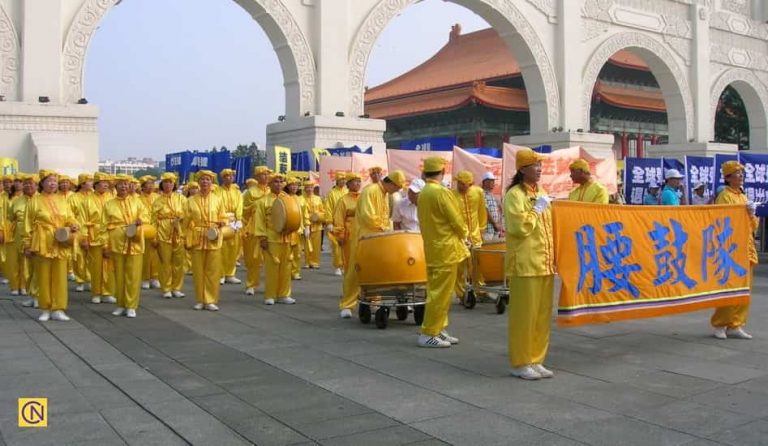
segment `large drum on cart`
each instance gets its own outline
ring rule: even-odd
[[[368,323],[371,319],[371,307],[377,307],[375,317],[376,327],[386,328],[390,310],[394,307],[398,320],[407,320],[409,307],[412,307],[416,323],[421,324],[424,314],[424,306],[426,298],[426,264],[421,233],[409,231],[394,231],[367,235],[360,238],[358,243],[357,260],[353,266],[357,272],[361,291],[359,301],[359,314],[361,322]]]
[[[484,243],[481,247],[473,249],[472,255],[474,256],[474,266],[486,282],[504,282],[504,253],[506,250],[506,241],[497,239]]]

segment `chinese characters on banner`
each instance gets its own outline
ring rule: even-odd
[[[320,156],[320,192],[322,196],[325,196],[335,184],[335,176],[337,172],[347,172],[351,170],[352,166],[352,156]]]
[[[352,171],[358,174],[362,177],[362,183],[363,187],[370,183],[370,176],[369,169],[373,167],[382,167],[382,176],[386,176],[389,172],[388,168],[387,157],[383,154],[376,154],[354,153],[351,156],[352,160],[351,171]],[[409,181],[416,177],[407,176]]]
[[[755,154],[739,153],[740,162],[744,165],[744,190],[749,200],[758,203],[764,203],[768,201],[768,155],[764,154]]]
[[[502,196],[503,185],[501,179],[503,167],[503,163],[502,159],[487,155],[482,155],[472,154],[460,148],[455,146],[453,150],[453,169],[457,172],[466,170],[474,174],[475,184],[480,185],[482,182],[482,176],[487,172],[492,172],[497,179],[493,191],[493,195]]]
[[[274,146],[275,164],[275,172],[285,175],[292,170],[291,155],[291,149],[286,147],[276,145]]]
[[[424,159],[434,156],[442,157],[446,160],[444,180],[450,181],[452,177],[453,151],[434,151],[430,152],[409,150],[398,150],[391,149],[387,150],[388,171],[402,170],[409,181],[415,178],[421,178]]]
[[[685,156],[685,170],[686,192],[688,195],[688,203],[692,203],[692,196],[694,185],[699,182],[703,182],[707,184],[707,190],[704,195],[711,198],[715,193],[714,182],[715,178],[714,163],[714,159],[710,157],[692,156]]]
[[[644,197],[648,190],[648,186],[651,182],[655,182],[659,187],[663,186],[664,180],[662,159],[646,158],[626,158],[624,173],[625,199],[627,204],[636,205],[642,205]]]
[[[558,324],[567,326],[661,316],[719,306],[749,303],[751,277],[747,246],[751,241],[748,215],[743,205],[713,205],[706,208],[660,207],[650,213],[641,207],[601,205],[556,200],[553,204],[555,240],[555,256],[562,283],[558,311]]]

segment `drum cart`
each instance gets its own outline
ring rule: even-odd
[[[411,284],[409,285],[395,285],[387,287],[362,287],[358,301],[358,315],[361,323],[368,324],[373,319],[377,328],[382,329],[387,328],[390,313],[394,309],[398,321],[405,321],[408,317],[410,306],[413,310],[413,315],[416,325],[421,325],[424,317],[426,298],[426,284]]]
[[[474,308],[478,301],[477,291],[496,295],[494,302],[497,314],[503,314],[509,301],[509,292],[504,271],[504,262],[505,246],[502,241],[471,248],[470,252],[469,269],[467,273],[467,280],[463,304],[465,308],[470,309]],[[480,271],[485,281],[484,285],[474,284],[474,271]]]

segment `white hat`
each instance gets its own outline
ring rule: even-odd
[[[416,193],[420,193],[424,187],[425,185],[425,181],[419,178],[412,180],[409,186],[409,188],[412,192]]]
[[[698,182],[694,184],[693,189],[694,190],[695,190],[701,187],[706,187],[707,185],[707,183],[703,182]]]
[[[665,179],[681,179],[685,177],[676,169],[667,169],[665,173]]]
[[[489,180],[495,180],[497,179],[493,173],[494,172],[485,172],[482,177],[482,181]]]
[[[656,181],[652,181],[648,184],[648,188],[659,188],[659,186]]]

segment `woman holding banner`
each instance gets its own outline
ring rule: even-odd
[[[749,202],[742,188],[744,180],[744,166],[734,160],[725,162],[721,167],[726,186],[717,196],[714,204],[735,204],[746,205],[750,216],[752,229],[748,245],[748,257],[752,268],[758,263],[758,258],[754,238],[754,233],[759,224],[759,220],[755,215],[756,207],[754,203]],[[723,339],[730,337],[740,339],[749,339],[753,337],[742,328],[747,322],[749,304],[717,307],[711,319],[711,323],[714,328],[714,338]]]
[[[517,171],[506,193],[504,201],[504,217],[506,225],[506,246],[505,271],[509,288],[508,348],[512,375],[527,380],[534,380],[553,377],[553,373],[542,365],[548,350],[555,268],[554,263],[552,219],[550,205],[551,199],[538,184],[541,176],[541,161],[543,157],[529,149],[517,151],[515,158]]]

